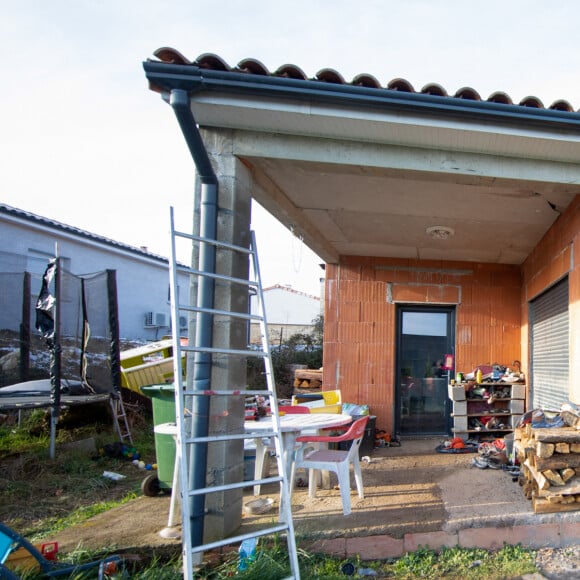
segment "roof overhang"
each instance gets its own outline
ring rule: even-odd
[[[203,130],[234,130],[234,154],[244,162],[254,177],[254,198],[289,228],[302,235],[306,243],[327,262],[337,262],[340,255],[383,256],[414,259],[451,260],[520,264],[580,190],[580,113],[313,81],[227,71],[206,70],[194,65],[148,61],[143,65],[152,88],[167,96],[174,88],[188,91],[193,117]],[[434,226],[441,226],[451,234],[446,238],[439,229],[435,238],[427,233]]]

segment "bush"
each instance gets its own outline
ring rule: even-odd
[[[273,371],[278,397],[287,398],[292,395],[294,377],[291,365],[304,365],[312,369],[318,369],[322,367],[323,355],[323,317],[320,316],[313,320],[314,330],[312,334],[294,334],[280,344],[271,347],[271,355]],[[248,357],[247,370],[247,383],[253,389],[267,389],[264,359],[257,357]]]

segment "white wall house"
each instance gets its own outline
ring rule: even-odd
[[[313,330],[312,321],[322,314],[320,298],[300,291],[295,290],[288,286],[278,284],[263,289],[264,303],[268,325],[269,340],[271,344],[276,344],[285,340],[294,334],[310,334]],[[256,344],[261,341],[258,323],[251,323],[250,338],[251,343]],[[251,297],[251,308],[252,314],[262,314],[257,309],[257,297]]]
[[[21,319],[22,296],[15,296],[8,287],[9,273],[20,274],[26,272],[31,272],[31,291],[33,298],[39,295],[42,275],[50,258],[54,257],[56,243],[63,268],[76,275],[82,275],[108,270],[116,270],[120,338],[135,340],[154,340],[170,332],[169,270],[168,259],[148,252],[144,249],[134,247],[49,219],[5,205],[0,203],[0,277],[5,287],[0,289],[2,304],[0,311],[0,329],[17,330]],[[179,289],[187,291],[189,281],[184,277]],[[184,319],[183,330],[188,325]]]

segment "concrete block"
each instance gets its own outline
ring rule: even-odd
[[[466,415],[467,413],[467,402],[465,401],[454,401],[453,404],[453,415],[455,416],[462,415]]]
[[[560,522],[560,530],[561,546],[574,546],[580,544],[580,522]]]
[[[448,395],[451,400],[456,401],[462,401],[466,400],[465,389],[463,385],[448,385]]]
[[[353,557],[358,556],[363,560],[383,559],[393,557],[401,557],[405,552],[403,539],[395,539],[388,535],[378,535],[376,536],[346,538],[346,557]]]
[[[459,542],[458,533],[449,533],[442,531],[435,531],[431,532],[425,532],[405,534],[404,539],[404,552],[412,552],[417,550],[421,547],[425,547],[434,550],[439,550],[444,547],[451,548],[457,546]]]
[[[525,547],[534,548],[553,546],[558,547],[560,544],[560,532],[558,524],[531,524],[527,525],[500,527],[472,528],[459,530],[459,546],[466,548],[473,548],[477,547],[491,550],[501,548],[504,544],[513,545],[520,544]]]
[[[522,417],[522,414],[513,414],[510,418],[509,424],[510,422],[510,428],[515,428],[518,424]]]
[[[524,412],[525,401],[523,400],[512,400],[509,404],[510,412],[513,414],[523,414]]]
[[[468,429],[468,425],[467,416],[454,416],[453,421],[453,427],[455,431],[465,431]]]
[[[346,542],[347,538],[334,538],[330,539],[320,539],[308,545],[307,549],[313,553],[322,553],[343,558],[347,556]]]
[[[523,384],[513,384],[511,388],[511,398],[514,399],[525,399],[526,393],[526,386]]]

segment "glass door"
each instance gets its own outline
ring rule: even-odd
[[[445,368],[445,364],[449,362],[444,355],[455,354],[455,308],[444,307],[398,306],[397,315],[397,340],[396,417],[396,432],[402,435],[431,435],[448,434],[450,426],[450,405],[448,401],[447,387],[450,377],[454,375],[454,368]]]

